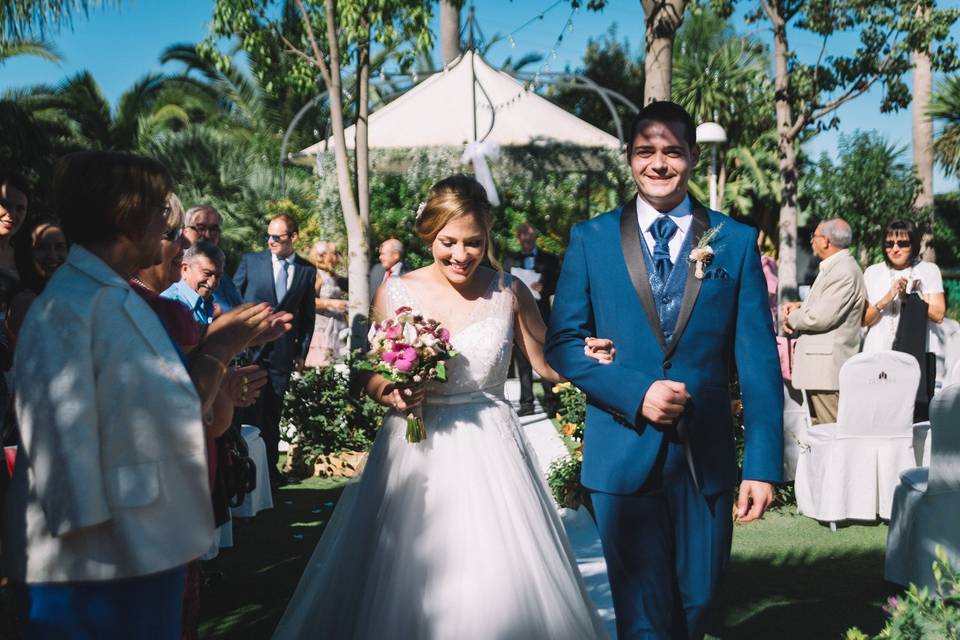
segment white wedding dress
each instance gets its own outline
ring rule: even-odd
[[[550,495],[511,406],[502,397],[512,348],[514,319],[512,292],[495,277],[486,295],[441,315],[459,355],[448,362],[448,382],[430,387],[423,411],[428,437],[416,445],[405,441],[405,416],[390,412],[376,438],[359,481],[347,485],[273,637],[283,639],[526,640],[607,638],[607,634],[587,594]],[[401,278],[390,278],[386,286],[391,309],[407,305],[429,316],[429,305],[421,305]]]

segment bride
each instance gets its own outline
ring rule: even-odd
[[[368,395],[391,408],[377,436],[359,481],[346,487],[275,633],[275,638],[509,640],[606,638],[605,629],[589,599],[552,500],[503,389],[514,340],[546,381],[560,380],[543,357],[544,325],[531,293],[521,282],[479,264],[486,257],[497,266],[491,250],[492,214],[483,186],[467,176],[454,176],[436,183],[415,224],[418,235],[431,249],[435,263],[400,277],[387,279],[374,298],[374,316],[380,320],[404,305],[447,326],[458,355],[447,362],[448,382],[420,388],[400,388],[376,374],[365,384]],[[422,404],[427,439],[413,445],[405,439],[407,409]],[[585,348],[587,355],[607,362],[613,355],[608,341],[597,341]]]

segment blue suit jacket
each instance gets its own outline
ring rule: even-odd
[[[306,357],[313,332],[315,320],[315,293],[316,271],[314,266],[299,256],[294,255],[294,274],[284,298],[278,302],[276,298],[271,253],[267,251],[243,254],[233,280],[245,303],[269,302],[277,311],[286,311],[293,314],[293,325],[291,330],[275,341],[265,346],[256,361],[265,365],[277,383],[282,379],[281,390],[285,387],[295,359]]]
[[[699,486],[706,495],[731,489],[737,481],[734,437],[729,388],[732,359],[736,363],[742,393],[746,434],[743,478],[779,482],[782,474],[782,382],[766,290],[756,245],[757,231],[694,202],[693,247],[708,227],[723,226],[710,244],[716,253],[702,280],[695,277],[694,263],[690,263],[675,334],[669,343],[663,337],[643,257],[635,198],[624,206],[573,227],[556,292],[545,352],[551,366],[585,392],[588,401],[581,482],[588,488],[617,495],[638,492],[653,469],[664,433],[641,417],[642,400],[652,383],[663,378],[684,382],[692,398],[683,416]],[[583,339],[588,336],[611,338],[618,351],[613,365],[601,365],[583,354]]]

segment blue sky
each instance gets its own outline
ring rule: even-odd
[[[160,53],[172,43],[195,42],[205,37],[213,3],[206,0],[129,0],[116,9],[102,9],[76,20],[73,29],[65,29],[51,38],[65,60],[60,66],[37,59],[17,58],[0,67],[0,90],[38,83],[55,83],[83,68],[90,70],[112,102],[128,87],[147,72],[164,70],[158,61]],[[549,55],[561,33],[565,36],[557,49],[557,61],[550,64],[553,69],[578,66],[588,38],[601,36],[616,22],[620,36],[629,38],[634,52],[643,44],[643,16],[639,0],[609,0],[607,8],[598,13],[581,10],[572,16],[573,30],[563,30],[571,13],[568,3],[549,0],[475,0],[478,23],[488,38],[498,33],[505,36],[545,10],[544,17],[515,33],[513,48],[506,40],[494,46],[489,55],[491,63],[499,64],[507,57],[533,52]],[[880,92],[875,90],[839,109],[840,130],[821,133],[805,149],[815,157],[825,151],[833,155],[840,134],[858,129],[878,129],[892,142],[910,148],[910,110],[894,114],[880,114]],[[816,55],[816,42],[795,39],[790,45],[802,55]],[[956,189],[959,183],[938,173],[935,177],[935,191],[940,192]],[[941,6],[959,6],[960,0],[940,1]],[[769,32],[760,29],[755,35],[769,41]],[[742,33],[754,28],[740,23],[737,27]],[[960,40],[960,26],[954,26],[954,37]],[[849,40],[838,43],[840,47],[854,44]]]

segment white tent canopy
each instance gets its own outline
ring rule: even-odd
[[[371,114],[369,120],[369,148],[374,149],[454,146],[461,147],[474,139],[474,116],[476,120],[476,138],[502,146],[522,146],[545,143],[618,149],[620,144],[617,138],[582,120],[531,91],[507,73],[494,69],[480,56],[468,49],[452,67],[429,77],[392,102]],[[333,139],[329,138],[290,156],[292,161],[309,165],[317,154],[332,149]],[[345,130],[347,148],[355,146],[355,127],[351,126]],[[476,91],[470,86],[475,77]],[[470,107],[475,95],[475,108]]]

